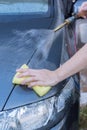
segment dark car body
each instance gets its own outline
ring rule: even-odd
[[[9,2],[5,3],[4,0],[0,4],[0,76],[0,113],[0,123],[3,122],[1,118],[2,113],[10,111],[13,111],[22,107],[28,106],[28,107],[34,104],[38,104],[39,102],[43,102],[55,96],[56,97],[64,98],[64,103],[65,105],[58,113],[57,108],[59,109],[57,105],[63,101],[58,99],[58,103],[54,104],[54,109],[55,109],[52,113],[51,117],[47,122],[39,128],[38,126],[36,129],[39,130],[78,130],[78,126],[79,104],[79,82],[78,77],[79,76],[75,75],[67,79],[55,86],[43,97],[39,97],[33,90],[28,88],[25,86],[16,85],[12,84],[12,80],[17,68],[18,68],[23,64],[27,64],[30,68],[39,69],[44,68],[54,70],[57,68],[72,56],[76,52],[74,44],[75,43],[73,30],[75,30],[74,23],[54,33],[53,29],[64,21],[64,19],[70,16],[73,11],[73,5],[72,1],[50,0],[45,1],[48,6],[45,7],[41,13],[41,5],[39,11],[35,12],[35,9],[29,10],[25,3],[21,6],[18,11],[15,11],[18,3],[16,1],[12,3]],[[22,128],[22,126],[18,128],[7,122],[10,122],[10,118],[8,116],[8,121],[6,122],[8,125],[7,129],[3,126],[0,130],[25,130],[31,130],[35,129],[35,128],[30,128],[26,127]],[[35,3],[44,2],[38,0]],[[66,48],[69,46],[69,49]],[[14,7],[14,3],[16,4]],[[28,121],[30,120],[26,120],[26,122]]]

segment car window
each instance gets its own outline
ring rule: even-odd
[[[17,13],[22,14],[20,13],[24,14],[22,13],[28,13],[32,14],[32,13],[36,14],[40,14],[48,12],[48,1],[50,0],[0,0],[0,13],[3,14],[3,13],[8,14],[6,13],[11,14],[9,13],[13,14],[11,13]]]

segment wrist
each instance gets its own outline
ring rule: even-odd
[[[57,83],[61,82],[63,79],[63,74],[60,68],[59,68],[55,70],[56,80]]]

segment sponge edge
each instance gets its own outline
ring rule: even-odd
[[[31,88],[35,91],[35,92],[37,95],[42,96],[46,95],[49,91],[51,88],[50,86],[35,86]],[[21,73],[17,72],[13,78],[12,83],[15,84],[22,84],[20,83],[28,77],[18,78],[17,75]],[[25,69],[29,67],[25,64],[24,63],[21,67],[21,68],[25,68]]]
[[[39,96],[43,96],[47,94],[51,88],[50,86],[34,86],[33,89]]]
[[[22,81],[26,79],[26,77],[20,78],[16,77],[21,73],[17,72],[13,78],[12,83],[15,84],[21,84]],[[29,67],[25,64],[24,64],[20,67],[26,69]]]

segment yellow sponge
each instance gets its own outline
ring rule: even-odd
[[[33,89],[39,96],[43,96],[47,94],[51,88],[50,86],[34,86]]]
[[[45,96],[43,95],[47,94],[47,92],[52,88],[49,86],[34,86],[32,89],[40,96]],[[16,76],[20,73],[18,71],[13,78],[12,83],[15,84],[22,84],[20,83],[28,77],[19,78]],[[20,67],[22,68],[27,68],[29,67],[25,64]]]
[[[22,81],[26,79],[26,77],[20,78],[16,77],[21,73],[17,72],[13,78],[12,83],[15,84],[21,84]],[[21,67],[21,68],[25,68],[25,69],[29,67],[25,64],[24,63]]]

